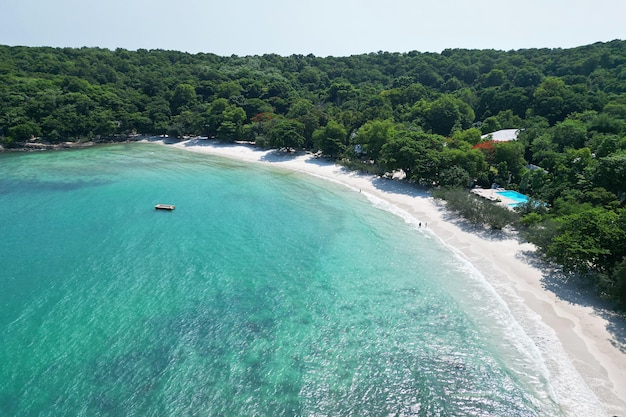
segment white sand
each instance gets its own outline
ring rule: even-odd
[[[474,230],[449,214],[427,193],[404,183],[356,173],[307,154],[285,155],[275,151],[265,151],[246,145],[219,144],[213,141],[192,139],[170,145],[179,148],[254,163],[260,163],[313,175],[345,185],[355,192],[361,192],[369,198],[379,198],[403,210],[427,226],[427,230],[479,270],[508,306],[512,314],[540,350],[554,388],[554,394],[560,404],[564,404],[564,413],[569,416],[626,416],[626,323],[600,307],[592,296],[581,295],[550,275],[550,271],[532,258],[533,245],[520,243],[510,236]]]

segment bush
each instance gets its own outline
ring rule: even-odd
[[[524,214],[520,220],[521,224],[526,227],[531,227],[538,224],[542,221],[543,217],[539,214],[535,212],[532,212],[525,215]]]
[[[483,224],[487,224],[492,229],[500,230],[509,225],[513,225],[519,221],[519,215],[505,207],[493,203],[480,200],[483,206]]]
[[[486,201],[475,196],[464,189],[459,188],[439,189],[433,193],[434,197],[445,200],[449,209],[455,212],[473,224],[488,226],[492,229],[500,230],[509,225],[514,224],[518,221],[519,215],[505,207]]]

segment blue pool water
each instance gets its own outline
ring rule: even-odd
[[[507,191],[499,191],[496,193],[502,196],[516,201],[515,205],[516,204],[528,202],[529,198],[529,197],[525,195],[515,191],[509,190],[505,190]]]

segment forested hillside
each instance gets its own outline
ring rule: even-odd
[[[500,185],[529,195],[545,204],[530,204],[520,210],[526,235],[548,259],[560,263],[566,272],[584,273],[593,280],[600,294],[626,304],[626,41],[615,41],[570,49],[535,49],[512,51],[476,50],[445,50],[441,54],[380,52],[357,56],[320,58],[311,55],[226,57],[158,50],[59,49],[0,46],[0,145],[7,149],[35,141],[50,143],[122,137],[132,134],[204,135],[230,141],[247,139],[265,147],[317,150],[348,165],[380,173],[402,169],[410,180],[430,186]],[[522,129],[517,141],[501,142],[481,139],[481,135],[504,128]]]

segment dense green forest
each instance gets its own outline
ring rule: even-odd
[[[154,50],[43,48],[0,46],[0,145],[7,150],[35,142],[55,143],[123,138],[136,133],[173,136],[202,135],[227,141],[250,140],[263,147],[318,151],[351,167],[380,174],[402,169],[415,184],[440,187],[501,186],[528,194],[535,200],[519,209],[517,226],[547,260],[560,264],[565,272],[586,276],[594,282],[599,294],[626,306],[626,41],[614,41],[569,49],[532,49],[512,51],[450,49],[439,53],[374,53],[344,57],[287,56],[270,55],[241,57]],[[504,128],[520,129],[518,141],[498,142],[480,136]]]

